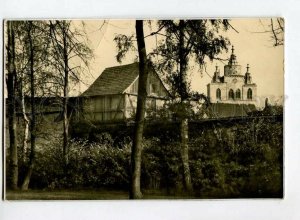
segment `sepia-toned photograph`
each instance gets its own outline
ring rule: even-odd
[[[150,200],[181,199],[211,199],[284,198],[284,79],[284,19],[280,17],[260,18],[145,20],[77,20],[4,20],[3,25],[3,70],[3,128],[4,200],[117,200],[140,199]]]

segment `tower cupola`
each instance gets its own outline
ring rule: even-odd
[[[250,73],[249,70],[250,68],[248,63],[246,68],[247,68],[245,75],[245,84],[251,84],[252,82],[252,78]]]
[[[236,75],[241,75],[241,67],[242,66],[238,65],[237,58],[234,52],[235,50],[233,45],[231,50],[232,52],[228,62],[228,65],[225,65],[224,68],[224,74],[225,76]]]
[[[233,45],[231,51],[232,51],[228,64],[229,65],[237,65],[238,64],[236,55],[234,53],[234,46]]]

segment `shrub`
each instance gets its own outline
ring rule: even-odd
[[[37,158],[38,158],[32,178],[32,187],[36,187],[41,188],[45,187],[54,188],[67,188],[71,187],[75,188],[82,187],[92,187],[96,188],[103,187],[110,187],[127,188],[128,184],[130,145],[125,146],[122,148],[116,148],[110,145],[111,141],[105,139],[103,143],[91,143],[87,141],[76,140],[70,141],[69,152],[69,163],[67,167],[64,167],[61,149],[61,143],[58,141],[52,145],[47,147],[37,153]]]
[[[237,124],[193,124],[190,135],[189,144],[189,155],[191,176],[195,194],[200,197],[220,198],[229,197],[281,197],[283,189],[283,133],[282,122],[260,119],[256,121]],[[132,143],[129,128],[128,130],[117,133],[94,129],[93,139],[74,139],[70,142],[69,163],[65,168],[63,163],[61,137],[55,136],[51,137],[51,141],[44,142],[37,147],[37,159],[30,186],[32,188],[81,188],[86,187],[97,188],[101,187],[119,189],[128,189],[130,178],[130,154]],[[143,141],[142,168],[141,184],[143,189],[165,190],[169,193],[181,192],[183,188],[182,165],[180,152],[179,129],[177,123],[157,122],[155,124],[147,125],[145,131],[145,137]],[[21,177],[24,170],[21,166]]]

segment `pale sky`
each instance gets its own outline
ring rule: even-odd
[[[242,73],[246,73],[246,66],[249,62],[253,82],[257,83],[257,95],[264,100],[266,96],[273,100],[283,96],[284,87],[283,76],[284,68],[283,64],[284,60],[284,46],[274,47],[270,37],[270,33],[254,33],[264,31],[269,23],[270,19],[231,19],[230,24],[240,33],[236,33],[233,29],[221,34],[228,37],[234,47],[238,62],[242,67]],[[113,39],[117,34],[123,34],[130,35],[135,33],[135,20],[107,20],[107,24],[103,25],[103,20],[89,20],[84,22],[86,23],[86,30],[89,36],[91,42],[91,46],[94,51],[95,57],[90,66],[90,77],[85,77],[86,85],[81,85],[77,88],[82,92],[97,78],[106,67],[121,65],[116,61],[115,57],[117,53],[116,45]],[[206,94],[206,86],[211,80],[209,76],[212,76],[216,65],[220,67],[222,76],[225,63],[219,61],[207,62],[207,74],[205,71],[201,75],[196,66],[190,73],[192,77],[192,89]],[[150,37],[146,39],[146,47],[148,53],[157,46],[155,37]],[[133,62],[137,54],[131,51],[123,60],[122,65]],[[152,31],[146,23],[145,25],[145,35],[156,30],[155,21],[152,21]],[[227,58],[231,55],[231,49],[227,52],[218,57]]]

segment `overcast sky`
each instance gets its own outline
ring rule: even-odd
[[[235,54],[240,65],[242,65],[242,72],[245,73],[247,64],[249,63],[253,81],[258,85],[257,93],[259,97],[269,97],[277,99],[283,96],[283,74],[284,70],[283,63],[284,61],[283,46],[274,47],[270,37],[270,33],[256,33],[266,30],[271,19],[232,19],[231,24],[239,33],[232,29],[223,34],[229,38],[231,42],[235,47]],[[132,20],[108,20],[103,26],[103,20],[89,20],[84,22],[86,23],[86,30],[89,36],[91,42],[91,46],[94,51],[95,57],[90,66],[90,77],[85,78],[86,85],[80,85],[79,90],[84,91],[101,73],[107,67],[120,65],[115,59],[117,52],[116,45],[113,39],[117,34],[123,34],[130,35],[135,33],[135,22]],[[225,64],[220,61],[207,62],[207,72],[200,73],[196,67],[189,72],[192,77],[192,89],[206,94],[206,85],[211,81],[211,77],[217,64],[221,69],[221,76],[223,73],[223,68]],[[149,37],[146,41],[146,48],[149,53],[156,45],[156,37]],[[136,52],[130,52],[123,61],[122,64],[132,63],[137,55]],[[145,35],[156,30],[155,21],[152,21],[152,31],[146,23],[145,25]],[[224,53],[219,57],[226,58],[230,57],[231,49],[226,53]]]

